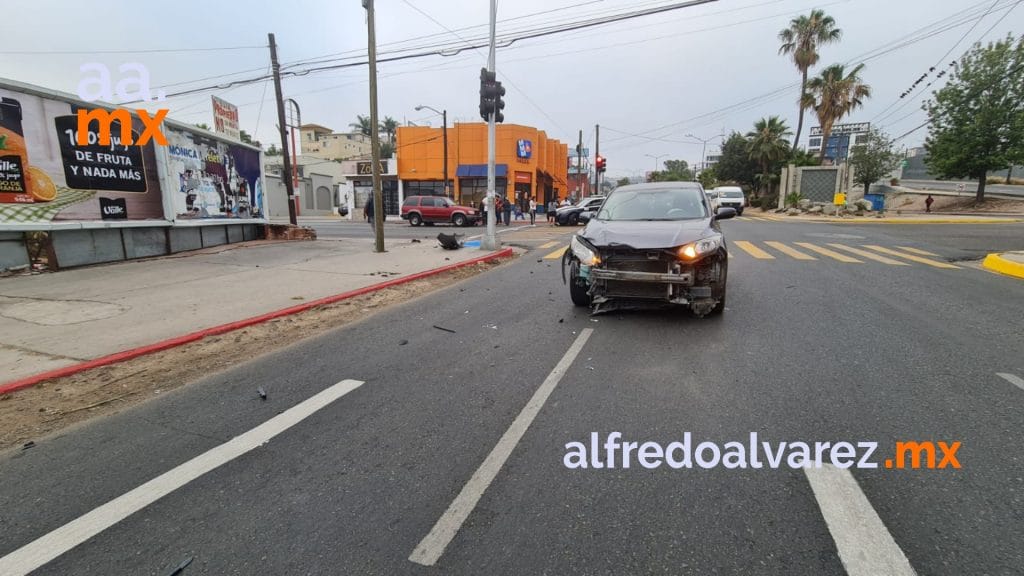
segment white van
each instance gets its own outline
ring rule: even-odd
[[[738,215],[742,215],[744,209],[747,205],[747,201],[741,188],[737,186],[723,186],[712,189],[715,199],[715,208],[722,207],[730,207],[735,209]]]

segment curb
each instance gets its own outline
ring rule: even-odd
[[[1003,257],[1003,254],[992,253],[987,255],[982,264],[984,268],[1012,277],[1024,279],[1024,263],[1016,262]]]
[[[215,326],[151,344],[100,357],[77,364],[48,371],[0,385],[0,395],[30,387],[47,380],[69,376],[88,370],[121,362],[176,347],[211,336],[222,334],[278,318],[296,314],[317,307],[348,299],[372,292],[475,264],[501,258],[512,256],[515,251],[510,247],[483,256],[420,272],[327,297],[241,320]]]
[[[904,219],[882,218],[871,218],[866,217],[854,219],[810,219],[792,218],[784,221],[799,222],[828,223],[839,224],[1003,224],[1024,222],[1024,219],[1018,218],[996,218],[950,219]]]

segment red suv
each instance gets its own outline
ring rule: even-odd
[[[475,224],[480,218],[478,211],[471,207],[457,205],[446,197],[436,196],[411,196],[406,198],[401,208],[401,218],[409,221],[412,226],[418,226],[422,223],[449,223],[459,226],[466,226]]]

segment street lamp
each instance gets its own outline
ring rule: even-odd
[[[415,107],[416,112],[425,109],[427,109],[442,115],[443,119],[443,151],[444,161],[443,170],[443,184],[445,196],[451,198],[449,190],[448,163],[448,147],[447,130],[446,109],[442,111],[439,111],[432,107],[424,105],[419,105]]]
[[[668,154],[657,155],[645,154],[645,156],[650,157],[655,159],[655,165],[654,172],[658,171],[659,162],[660,158],[666,157],[670,155]]]
[[[724,134],[718,134],[706,139],[704,139],[689,133],[684,136],[697,140],[702,143],[702,153],[700,159],[701,172],[706,162],[706,144],[716,138],[724,138]],[[694,171],[694,178],[696,181],[696,171]]]

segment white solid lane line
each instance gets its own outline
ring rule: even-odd
[[[1024,379],[1021,378],[1013,374],[1005,373],[996,373],[996,375],[1006,380],[1012,384],[1013,384],[1024,391]]]
[[[540,386],[486,458],[432,529],[415,548],[408,560],[428,567],[435,564],[477,504],[483,493],[494,479],[552,392],[569,368],[594,330],[588,328],[582,330],[576,340]]]
[[[0,559],[0,574],[10,576],[27,574],[53,560],[108,528],[166,495],[220,466],[258,447],[363,384],[355,380],[343,380],[258,426],[190,460],[26,545]]]
[[[824,463],[821,468],[804,468],[805,472],[834,541],[844,568],[849,576],[916,576],[915,571],[871,505],[848,469],[843,469]]]

